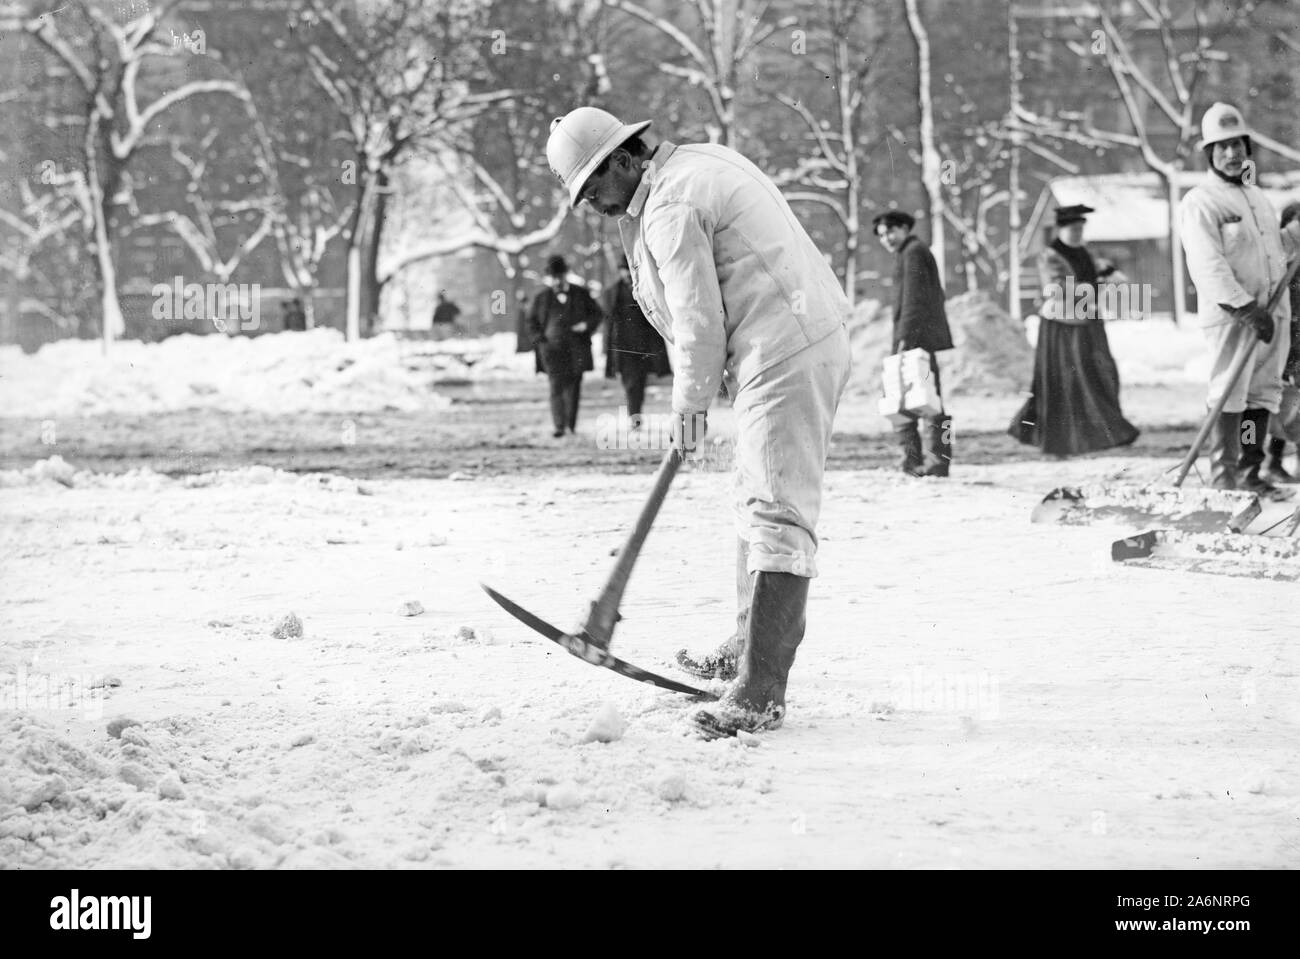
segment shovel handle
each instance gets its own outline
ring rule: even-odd
[[[604,648],[608,647],[618,615],[618,608],[634,565],[671,484],[683,461],[681,453],[674,448],[667,451],[656,473],[650,494],[638,517],[634,528],[621,550],[604,587],[592,606],[583,630],[586,639]]]
[[[1258,340],[1258,335],[1253,328],[1246,328],[1241,344],[1230,371],[1227,385],[1203,422],[1188,452],[1180,465],[1178,473],[1173,482],[1174,487],[1180,487],[1196,461],[1205,442],[1222,412],[1231,391],[1239,379],[1247,363],[1252,357],[1254,348]]]
[[[1173,485],[1179,488],[1195,462],[1204,444],[1226,404],[1228,395],[1235,386],[1251,357],[1259,336],[1253,328],[1247,328],[1243,336],[1243,340],[1233,364],[1229,371],[1229,379],[1219,398],[1211,409],[1181,464]],[[1288,270],[1281,283],[1268,300],[1265,310],[1271,313],[1287,290],[1300,265],[1299,258]]]

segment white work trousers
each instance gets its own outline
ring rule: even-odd
[[[844,326],[812,346],[763,371],[738,391],[733,403],[737,426],[735,457],[736,526],[739,537],[748,543],[748,571],[786,572],[805,577],[816,577],[816,525],[821,507],[823,478],[835,413],[851,372],[849,336]]]
[[[1250,409],[1264,409],[1273,414],[1279,413],[1283,383],[1283,372],[1290,344],[1290,317],[1274,312],[1275,330],[1271,344],[1256,343],[1253,356],[1232,388],[1228,391],[1228,378],[1247,326],[1236,322],[1207,327],[1203,330],[1211,353],[1212,363],[1206,407],[1212,408],[1227,390],[1228,397],[1222,412],[1237,413]]]

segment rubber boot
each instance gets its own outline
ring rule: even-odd
[[[736,587],[737,611],[735,632],[714,651],[701,655],[693,654],[683,648],[676,653],[676,661],[681,669],[699,678],[731,681],[737,677],[739,657],[745,643],[753,590],[753,577],[747,570],[748,552],[748,543],[738,536],[736,558]]]
[[[925,466],[921,439],[916,419],[912,418],[902,424],[895,426],[895,433],[903,453],[898,465],[901,470],[911,476],[923,476]]]
[[[1237,466],[1241,453],[1241,413],[1221,413],[1212,427],[1209,439],[1210,453],[1211,486],[1215,489],[1226,490],[1235,490]]]
[[[1269,441],[1263,469],[1261,474],[1266,481],[1276,484],[1293,484],[1300,483],[1300,479],[1288,472],[1284,466],[1286,440],[1278,437],[1272,437]]]
[[[922,434],[925,460],[924,476],[948,477],[952,457],[952,418],[946,414],[925,418]]]
[[[1260,471],[1265,459],[1265,446],[1267,435],[1269,411],[1253,407],[1241,414],[1240,437],[1240,451],[1236,481],[1238,489],[1244,490],[1260,495],[1272,495],[1278,492],[1276,487],[1261,477]]]
[[[808,578],[788,573],[761,571],[756,574],[746,642],[736,681],[719,702],[701,709],[691,718],[696,729],[705,739],[715,739],[780,728],[785,716],[785,696],[789,673],[806,630],[806,608],[810,582]]]

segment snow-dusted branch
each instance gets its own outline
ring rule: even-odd
[[[533,247],[550,242],[557,236],[569,212],[567,204],[559,203],[555,214],[547,224],[527,233],[509,236],[501,236],[492,231],[478,229],[453,237],[427,243],[401,255],[385,266],[381,272],[381,279],[386,281],[403,269],[422,260],[446,256],[470,248],[480,248],[502,253],[518,255]]]
[[[826,132],[822,125],[807,107],[800,101],[783,94],[778,94],[777,98],[780,102],[794,111],[803,119],[816,140],[825,163],[843,174],[847,172],[847,163],[831,145]]]
[[[114,155],[120,160],[127,160],[139,146],[141,140],[147,132],[149,124],[162,112],[191,97],[205,93],[226,93],[239,99],[247,99],[249,94],[242,84],[230,81],[212,80],[189,82],[157,99],[142,111],[136,113],[134,87],[126,91],[126,101],[128,105],[128,114],[135,113],[126,135],[121,137],[115,132],[112,138]]]

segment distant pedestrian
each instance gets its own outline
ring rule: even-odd
[[[282,330],[287,331],[306,331],[306,316],[300,299],[295,298],[292,302],[286,301],[281,301]]]
[[[606,303],[606,328],[605,345],[607,378],[621,377],[632,429],[639,429],[648,375],[669,375],[671,367],[665,342],[646,318],[632,292],[630,267],[625,256],[620,258],[618,270],[619,278],[609,292]]]
[[[893,318],[892,352],[899,353],[914,349],[924,349],[929,357],[929,365],[942,406],[942,397],[938,363],[935,353],[954,348],[946,313],[944,293],[936,262],[929,248],[912,233],[915,219],[905,212],[892,210],[873,218],[873,228],[884,248],[897,255],[894,286],[896,298]],[[928,417],[912,416],[894,429],[903,451],[900,468],[911,476],[948,477],[952,457],[952,419],[945,411]],[[922,421],[924,425],[924,437],[918,427]]]
[[[455,303],[448,300],[443,292],[439,292],[437,296],[437,302],[432,319],[433,329],[451,332],[459,332],[459,326],[456,318],[461,314],[461,310]]]
[[[569,268],[562,256],[552,256],[547,265],[548,286],[534,300],[528,316],[528,326],[532,343],[540,349],[541,364],[550,381],[550,404],[555,438],[575,432],[581,393],[582,373],[594,369],[590,340],[603,319],[600,309],[584,287],[568,281]]]
[[[1118,370],[1110,350],[1104,322],[1097,309],[1097,286],[1104,278],[1082,240],[1086,216],[1094,210],[1081,204],[1057,208],[1055,219],[1057,235],[1039,257],[1042,299],[1031,394],[1014,418],[1007,432],[1018,440],[1059,458],[1132,444],[1140,432],[1124,418],[1119,402],[1120,384]]]

